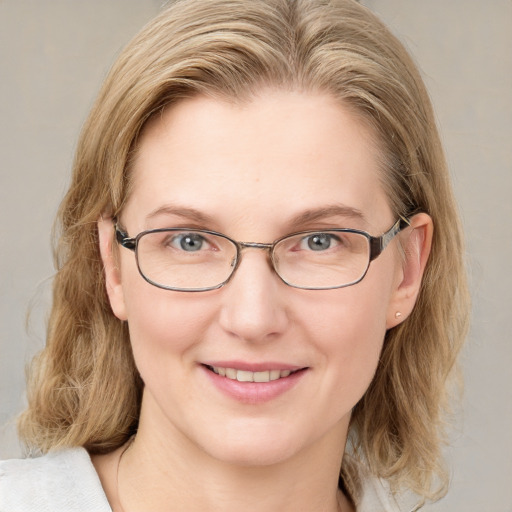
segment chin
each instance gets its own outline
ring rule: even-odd
[[[213,458],[228,464],[244,467],[259,467],[279,464],[298,456],[313,441],[305,436],[301,436],[288,430],[280,425],[260,425],[240,427],[216,435],[212,433],[208,443],[203,445],[203,450]]]
[[[243,467],[262,467],[276,465],[291,459],[296,453],[296,451],[285,447],[280,446],[274,441],[265,446],[257,445],[246,445],[231,444],[220,450],[215,450],[210,453],[213,457],[227,464]]]

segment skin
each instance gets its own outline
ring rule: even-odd
[[[93,459],[114,511],[119,509],[118,494],[125,512],[132,510],[352,511],[352,506],[337,488],[339,468],[346,441],[351,411],[367,389],[374,375],[386,330],[404,320],[413,308],[430,247],[432,224],[428,215],[415,215],[412,226],[398,236],[370,267],[365,279],[356,285],[336,290],[310,291],[287,287],[272,270],[265,251],[247,250],[235,275],[225,287],[197,294],[161,290],[145,282],[137,271],[134,254],[122,247],[114,255],[112,220],[99,220],[100,245],[107,279],[107,290],[115,316],[128,321],[135,360],[145,384],[139,432],[119,464],[119,490],[116,477],[120,451]],[[238,104],[200,96],[179,102],[152,121],[143,132],[134,166],[134,189],[119,220],[131,237],[146,229],[183,226],[215,230],[241,241],[270,242],[292,231],[344,227],[362,229],[379,236],[396,221],[378,179],[378,161],[373,136],[353,114],[328,95],[264,89],[258,97]],[[280,396],[263,403],[243,403],[220,392],[209,380],[202,363],[209,361],[281,362],[307,368],[296,385]],[[334,205],[351,209],[337,212],[325,210]],[[202,216],[188,212],[184,208],[197,210]]]

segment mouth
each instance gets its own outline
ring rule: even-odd
[[[277,369],[258,371],[251,371],[217,366],[203,365],[210,371],[222,377],[240,382],[248,382],[265,383],[285,378],[295,373],[305,370],[305,368],[301,368],[296,370],[290,370],[286,369],[282,370]]]
[[[213,386],[230,399],[251,406],[265,403],[271,401],[288,392],[302,382],[310,367],[301,367],[278,362],[258,362],[260,363],[241,361],[208,361],[200,364],[209,381]]]

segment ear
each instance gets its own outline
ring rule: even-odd
[[[114,314],[121,320],[127,320],[126,310],[121,279],[121,273],[115,256],[113,250],[114,227],[112,218],[105,218],[101,217],[97,224],[98,230],[100,252],[103,264],[105,276],[107,294]]]
[[[404,252],[402,266],[387,314],[387,329],[394,327],[403,321],[412,311],[419,293],[424,272],[431,248],[433,232],[433,223],[430,216],[423,212],[412,217],[410,226],[403,235],[402,246]]]

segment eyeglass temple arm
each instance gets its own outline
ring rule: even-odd
[[[136,246],[136,240],[133,238],[128,237],[128,234],[120,229],[116,223],[114,226],[115,230],[115,234],[117,242],[124,247],[131,250],[135,250]]]
[[[406,218],[400,216],[396,223],[386,232],[382,236],[378,237],[370,237],[370,261],[376,259],[383,251],[394,237],[402,230],[409,226],[410,226],[410,220]]]

